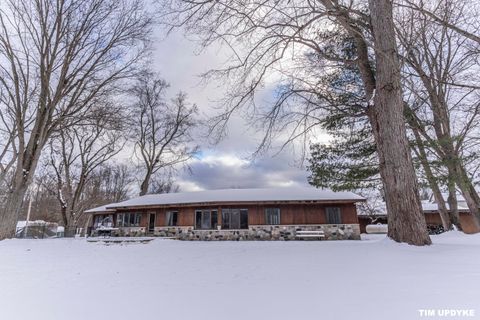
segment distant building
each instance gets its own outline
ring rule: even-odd
[[[428,230],[432,234],[444,232],[441,219],[438,209],[438,204],[431,201],[422,201],[422,209],[424,213]],[[459,197],[458,208],[460,218],[460,222],[465,233],[475,233],[479,231],[475,223],[474,218],[467,207],[462,197]],[[359,213],[359,224],[361,233],[365,233],[367,224],[375,224],[379,223],[384,224],[388,223],[387,218],[386,206],[383,205],[384,211],[371,215],[365,212]]]
[[[48,222],[41,220],[27,221],[18,221],[16,227],[16,238],[30,238],[39,239],[56,237],[63,236],[63,234],[59,234],[58,229],[60,228],[57,223],[53,222]]]
[[[178,193],[148,195],[88,210],[85,212],[93,215],[90,234],[111,233],[115,235],[132,236],[151,235],[169,237],[184,240],[283,240],[306,239],[360,239],[360,230],[355,203],[366,200],[351,192],[337,192],[312,188],[276,188],[274,189],[233,189]]]

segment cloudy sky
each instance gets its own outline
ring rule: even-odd
[[[251,156],[258,144],[261,134],[250,128],[240,117],[236,117],[229,123],[228,136],[218,144],[212,145],[206,141],[199,141],[202,152],[189,163],[190,171],[185,170],[179,173],[177,183],[182,191],[191,191],[207,189],[232,188],[267,187],[306,185],[308,172],[298,164],[298,159],[290,149],[277,154],[277,150],[269,152],[254,159]],[[178,32],[164,39],[159,35],[155,45],[154,62],[154,67],[171,85],[171,94],[180,90],[187,92],[191,101],[197,104],[204,116],[213,115],[217,99],[222,97],[223,89],[219,83],[213,83],[206,85],[200,83],[199,74],[212,68],[219,67],[225,57],[225,53],[213,48],[198,55],[196,45]]]

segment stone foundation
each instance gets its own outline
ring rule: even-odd
[[[249,229],[235,230],[196,230],[192,227],[156,227],[154,233],[155,236],[175,238],[181,240],[199,240],[208,241],[231,240],[299,240],[295,237],[297,231],[323,231],[325,236],[323,240],[360,240],[360,229],[358,224],[340,224],[336,225],[330,224],[324,224],[320,225],[250,225]]]
[[[130,236],[132,237],[145,236],[146,230],[146,228],[142,227],[126,227],[122,228],[119,228],[119,230],[115,231],[114,235],[123,236]]]
[[[325,236],[323,240],[360,240],[360,229],[358,224],[340,224],[336,225],[332,224],[324,224],[320,225],[289,225],[285,226],[281,225],[274,226],[266,225],[268,226],[263,225],[249,226],[249,232],[254,238],[250,240],[297,240],[296,235],[296,231],[323,231]]]
[[[193,232],[194,230],[193,226],[191,227],[155,227],[154,232],[154,236],[163,237],[174,238],[178,238],[186,234]]]
[[[116,230],[112,230],[111,232],[111,236],[118,237],[138,237],[145,236],[146,234],[146,228],[144,227],[121,227],[123,228],[119,228]],[[95,237],[100,235],[101,229],[97,229],[99,230],[93,230],[90,235]]]

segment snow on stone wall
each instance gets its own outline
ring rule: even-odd
[[[323,231],[325,240],[360,240],[360,230],[358,224],[340,224],[336,225],[330,224],[322,224],[320,225],[250,225],[248,229],[226,230],[196,230],[192,227],[156,227],[154,233],[155,236],[175,238],[181,240],[201,240],[205,241],[232,240],[295,240],[298,231]]]

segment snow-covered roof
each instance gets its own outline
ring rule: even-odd
[[[56,225],[58,223],[54,222],[49,222],[42,220],[30,220],[32,221],[28,221],[28,226],[37,226],[52,225],[52,224]],[[23,220],[19,220],[18,222],[17,220],[16,228],[19,229],[23,228],[27,226],[27,221]]]
[[[318,189],[311,187],[287,187],[284,188],[246,189],[230,189],[214,190],[191,192],[147,195],[114,204],[106,205],[107,209],[126,207],[152,206],[159,205],[172,205],[202,203],[247,202],[291,201],[364,201],[364,198],[351,192],[335,192],[325,189]],[[93,212],[92,209],[86,212]]]
[[[84,211],[86,213],[91,213],[104,212],[115,211],[111,209],[107,209],[107,206],[110,206],[116,204],[114,203],[110,204],[109,204],[101,206]]]
[[[438,211],[438,205],[439,204],[426,201],[422,201],[422,207],[423,211]],[[468,213],[469,209],[467,208],[462,206],[458,206],[458,210],[462,212],[465,211],[467,211]],[[448,209],[449,207],[449,206],[447,202],[446,205]]]
[[[422,209],[425,212],[438,212],[438,204],[433,202],[427,201],[421,201]],[[387,208],[386,210],[386,205],[383,201],[378,207],[377,213],[372,216],[386,216]],[[370,212],[366,211],[358,211],[358,216],[369,216],[373,215]],[[461,212],[469,212],[469,211],[468,207],[458,206],[458,210]],[[447,208],[449,208],[448,202],[447,204],[446,202]]]
[[[464,196],[460,193],[456,193],[456,197],[458,202],[465,202],[465,200]],[[441,193],[442,197],[443,197],[444,201],[448,201],[449,194],[447,193]],[[433,195],[431,196],[432,198],[432,202],[433,200]]]

